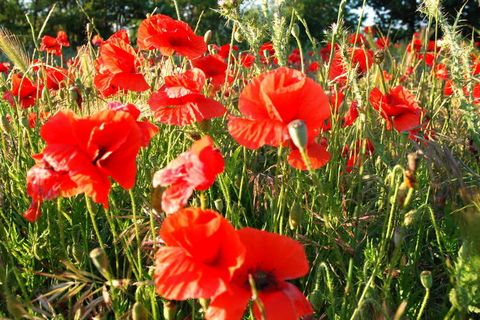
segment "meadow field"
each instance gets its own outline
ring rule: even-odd
[[[0,28],[0,262],[0,319],[207,319],[211,320],[384,319],[480,319],[480,42],[460,32],[461,16],[453,23],[444,16],[439,1],[425,0],[420,7],[426,23],[411,38],[395,42],[387,30],[363,26],[361,16],[356,29],[344,27],[345,1],[341,3],[337,21],[326,34],[313,34],[299,13],[283,16],[275,4],[259,7],[257,15],[245,17],[235,1],[222,1],[217,9],[231,30],[229,43],[215,43],[215,29],[199,35],[195,27],[180,20],[182,7],[173,18],[159,12],[147,13],[136,30],[120,30],[103,40],[92,23],[85,26],[88,43],[72,49],[67,31],[47,35],[33,27],[29,45],[5,28]]]

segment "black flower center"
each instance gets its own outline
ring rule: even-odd
[[[265,271],[261,270],[256,270],[253,272],[251,272],[251,274],[255,283],[255,286],[258,291],[262,291],[275,288],[276,286],[276,280],[274,275],[270,272]]]

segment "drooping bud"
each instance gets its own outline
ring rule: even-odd
[[[303,222],[304,217],[304,213],[301,207],[298,203],[295,202],[292,206],[290,210],[289,219],[289,225],[291,230],[294,230],[298,228]]]
[[[288,124],[288,128],[289,134],[295,146],[300,150],[305,150],[308,140],[308,134],[307,127],[304,121],[302,120],[294,120]]]
[[[430,271],[422,271],[420,275],[420,279],[422,284],[425,289],[430,289],[432,285],[432,276]]]
[[[107,279],[110,277],[109,266],[109,260],[106,253],[105,253],[104,249],[100,248],[96,248],[91,251],[89,255],[92,260],[92,261],[95,266],[103,276]]]
[[[294,38],[299,38],[300,32],[300,30],[298,24],[294,23],[296,24],[293,24],[291,31],[291,33]]]
[[[215,209],[219,212],[222,212],[224,207],[223,204],[223,203],[222,199],[217,199],[214,201],[214,205]]]

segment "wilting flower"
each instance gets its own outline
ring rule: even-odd
[[[17,98],[22,108],[27,108],[34,105],[36,101],[37,95],[39,95],[41,91],[41,87],[35,85],[26,77],[19,74],[14,74],[11,79],[12,87],[10,91],[5,91],[3,98],[9,102],[13,107],[15,104],[15,100]]]
[[[245,249],[233,227],[228,221],[215,211],[196,208],[187,208],[179,211],[165,219],[160,230],[160,236],[166,245],[158,250],[155,257],[155,268],[154,279],[157,293],[163,297],[169,299],[182,300],[196,298],[209,298],[226,291],[233,274],[241,265],[244,261]]]
[[[142,74],[138,70],[140,63],[135,51],[130,44],[126,30],[120,30],[102,43],[99,52],[99,57],[96,61],[96,66],[98,73],[93,80],[96,87],[105,97],[113,94],[120,90],[126,90],[140,92],[144,91],[150,88]]]
[[[389,130],[393,127],[399,132],[413,130],[419,126],[420,126],[423,113],[423,109],[418,104],[414,95],[402,86],[398,86],[391,89],[387,94],[383,94],[378,88],[375,88],[371,91],[369,99],[375,110],[379,111],[381,115],[387,122],[387,129]]]
[[[69,47],[70,45],[67,35],[64,31],[59,31],[56,38],[47,35],[42,37],[40,49],[40,51],[45,51],[54,55],[60,56],[62,53],[62,47]]]
[[[61,196],[69,196],[84,193],[93,198],[95,202],[108,206],[108,196],[111,186],[109,176],[127,190],[134,186],[136,174],[136,157],[141,146],[153,135],[151,131],[146,132],[136,120],[136,116],[130,112],[118,111],[108,109],[83,118],[77,117],[72,111],[61,111],[49,119],[43,126],[41,130],[41,136],[46,143],[44,150],[39,154],[33,156],[36,163],[29,171],[27,175],[27,192],[32,198],[32,206],[23,216],[32,222],[39,216],[41,202]]]
[[[284,67],[263,74],[252,80],[243,90],[239,99],[239,110],[246,118],[230,117],[228,124],[228,130],[238,143],[250,149],[256,149],[264,145],[277,146],[287,146],[292,147],[288,160],[291,165],[297,168],[305,170],[307,166],[303,161],[300,153],[293,145],[288,130],[288,124],[295,120],[302,120],[305,124],[307,129],[308,143],[306,150],[312,168],[318,168],[326,164],[330,157],[324,145],[315,141],[322,127],[329,118],[330,110],[328,99],[321,86],[299,71]]]
[[[285,236],[249,228],[243,228],[237,232],[246,250],[245,260],[241,267],[235,271],[227,291],[212,298],[206,314],[206,320],[241,320],[243,315],[252,296],[252,290],[250,284],[252,279],[258,294],[258,298],[264,305],[266,320],[282,319],[287,320],[297,320],[306,315],[312,314],[313,310],[309,302],[298,288],[287,281],[301,277],[307,274],[309,270],[308,262],[302,245],[296,241]],[[254,302],[254,313],[256,319],[262,319],[258,306]]]
[[[221,116],[226,112],[225,106],[213,99],[207,97],[201,93],[206,81],[204,72],[198,68],[194,68],[182,74],[165,77],[165,83],[157,92],[153,93],[148,102],[157,120],[163,123],[182,126]]]
[[[199,57],[206,52],[207,47],[203,37],[196,35],[187,23],[173,19],[167,15],[157,14],[143,20],[138,29],[137,42],[139,49],[146,50],[159,49],[163,55],[170,56],[176,53],[189,59],[193,59]]]
[[[213,184],[217,175],[224,171],[224,160],[219,150],[214,148],[213,141],[209,136],[206,136],[194,142],[190,150],[181,154],[165,168],[156,172],[153,179],[153,186],[156,188],[160,186],[169,186],[162,194],[161,208],[167,213],[172,213],[184,207],[194,190],[206,190]]]

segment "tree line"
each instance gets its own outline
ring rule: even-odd
[[[172,0],[0,0],[0,26],[8,29],[19,36],[31,37],[31,29],[38,31],[44,26],[44,34],[55,35],[58,30],[66,30],[73,45],[85,43],[86,38],[85,28],[88,22],[95,27],[94,31],[105,38],[120,28],[135,30],[139,23],[149,13],[163,13],[177,18],[177,11]],[[375,23],[384,33],[388,33],[398,38],[410,37],[421,26],[422,18],[417,9],[421,1],[417,0],[367,0],[366,3],[376,12]],[[216,31],[217,42],[228,42],[229,27],[215,9],[220,3],[231,2],[241,6],[241,10],[254,10],[259,1],[245,0],[176,0],[181,19],[198,28],[200,35],[210,29]],[[305,18],[311,32],[321,38],[321,33],[337,20],[340,0],[292,0],[285,2],[285,15],[289,14],[288,10],[295,10]],[[462,7],[461,22],[465,34],[477,35],[480,28],[480,0],[443,0],[442,5],[448,17],[453,20]],[[351,9],[360,7],[364,0],[348,0],[345,10],[345,25],[353,29],[359,18]],[[43,25],[48,16],[48,22]]]

